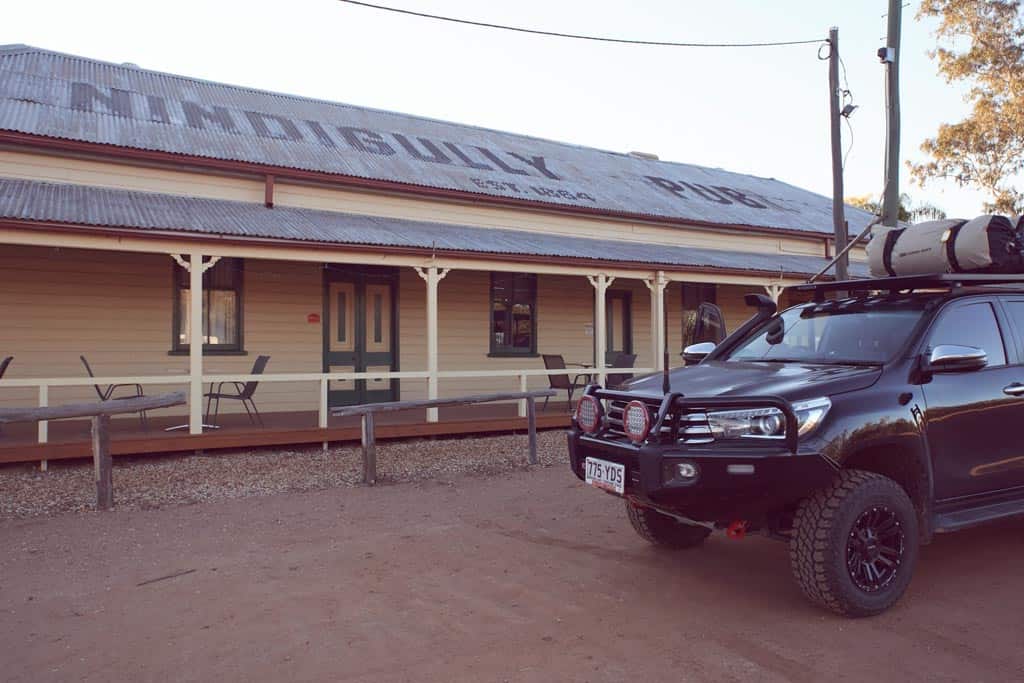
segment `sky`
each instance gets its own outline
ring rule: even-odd
[[[639,151],[657,154],[660,158],[776,178],[827,196],[832,195],[827,63],[818,59],[818,45],[738,49],[637,47],[542,37],[438,22],[325,0],[178,0],[172,4],[125,0],[34,0],[5,3],[0,44],[18,43],[209,80],[425,116],[623,152]],[[718,0],[714,2],[687,0],[520,0],[510,3],[484,3],[465,0],[376,0],[380,4],[481,21],[555,31],[649,40],[727,42],[825,39],[831,26],[839,27],[839,46],[856,110],[843,130],[846,197],[881,194],[885,133],[884,70],[875,53],[884,43],[886,0]],[[902,160],[922,161],[921,142],[935,133],[940,123],[959,121],[968,111],[960,87],[946,83],[926,53],[935,46],[934,24],[916,20],[917,1],[904,7],[901,68]],[[901,190],[956,217],[981,214],[985,195],[946,181],[914,186],[904,165],[901,169]]]

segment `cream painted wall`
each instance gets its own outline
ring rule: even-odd
[[[168,355],[171,339],[173,262],[166,256],[55,248],[5,246],[0,251],[0,356],[16,356],[6,378],[85,376],[78,355],[85,354],[101,377],[187,374],[188,357]],[[307,322],[307,315],[321,312],[322,282],[319,264],[247,259],[244,268],[244,342],[248,357],[206,356],[205,373],[247,373],[258,354],[271,355],[267,373],[321,372],[321,325]],[[454,270],[441,282],[439,290],[440,370],[543,369],[542,358],[488,358],[490,273]],[[593,288],[584,277],[541,275],[538,280],[538,352],[564,355],[567,361],[593,362]],[[425,284],[410,267],[399,270],[399,356],[401,370],[425,370]],[[652,367],[650,332],[650,295],[643,281],[619,278],[610,287],[631,292],[633,349],[638,356],[635,367]],[[316,410],[318,403],[317,382],[261,384],[256,398],[262,411]],[[518,378],[441,379],[441,396],[501,390],[518,390]],[[718,296],[731,329],[748,317],[741,298],[751,287],[719,285]],[[669,342],[672,364],[678,364],[681,318],[680,284],[674,282],[668,289]],[[6,388],[0,380],[0,406],[36,405],[36,389]],[[50,404],[95,399],[90,387],[55,387],[50,390]],[[402,398],[411,399],[426,396],[426,380],[402,379]],[[546,377],[530,378],[529,388],[546,388]],[[147,394],[172,389],[174,385],[146,386]],[[223,410],[240,410],[225,402]]]
[[[53,377],[81,377],[86,375],[78,355],[86,355],[98,376],[187,374],[188,356],[171,356],[172,260],[165,256],[49,248],[4,246],[0,254],[0,355],[16,357],[4,378]],[[272,355],[266,372],[320,372],[321,326],[307,323],[307,313],[320,313],[320,268],[315,264],[246,260],[244,274],[244,344],[250,355],[241,357],[206,356],[206,373],[247,373],[258,354]],[[258,389],[259,406],[274,410],[315,410],[318,404],[317,383],[266,383]],[[4,388],[0,380],[0,406],[34,405],[38,399],[36,389]],[[97,398],[91,387],[51,387],[50,404]],[[178,388],[172,385],[146,387],[147,394]]]

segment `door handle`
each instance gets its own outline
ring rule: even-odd
[[[1013,396],[1019,396],[1024,395],[1024,384],[1018,383],[1015,382],[1003,388],[1003,392],[1008,395]]]

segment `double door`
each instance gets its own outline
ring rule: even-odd
[[[396,274],[392,269],[380,268],[329,267],[324,270],[323,351],[324,372],[364,372],[397,370],[396,337],[397,323]],[[375,379],[371,380],[332,380],[328,388],[328,402],[331,407],[397,400],[398,380]]]

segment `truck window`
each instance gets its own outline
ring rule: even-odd
[[[941,313],[940,318],[931,330],[929,338],[929,349],[945,344],[973,347],[982,349],[988,354],[988,367],[1006,365],[1005,350],[1000,332],[991,304],[986,302],[979,302],[954,307]]]

